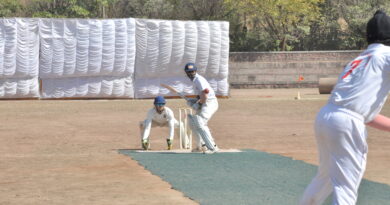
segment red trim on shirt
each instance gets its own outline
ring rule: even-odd
[[[206,94],[210,93],[209,92],[209,88],[208,90],[207,88],[202,91]]]

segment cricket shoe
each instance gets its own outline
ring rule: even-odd
[[[219,152],[220,150],[217,145],[214,145],[214,149],[212,150],[206,149],[208,150],[203,151],[204,154],[213,154]]]
[[[218,146],[216,144],[214,147],[214,152],[219,152],[220,150]]]
[[[192,148],[191,152],[198,153],[203,153],[203,149],[201,147],[197,147],[193,149]]]
[[[204,143],[201,148],[201,149],[204,155],[205,154],[213,154],[214,152],[213,151],[208,149]]]
[[[204,154],[214,154],[216,152],[209,150],[207,150],[202,153]]]
[[[184,148],[185,149],[190,149],[190,145],[191,144],[187,143],[183,146]]]

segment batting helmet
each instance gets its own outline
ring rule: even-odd
[[[184,72],[197,71],[197,68],[194,63],[187,63],[185,66],[184,70],[186,71]]]
[[[154,103],[155,104],[165,104],[166,102],[165,98],[162,96],[157,96],[156,98],[155,96]]]
[[[390,17],[386,15],[385,11],[378,10],[370,20],[368,21],[366,29],[366,34],[367,42],[370,43],[374,43],[376,42],[381,43],[390,42]]]

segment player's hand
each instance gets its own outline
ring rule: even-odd
[[[194,103],[192,102],[190,101],[192,100],[189,100],[185,103],[190,107],[192,107]]]
[[[199,99],[191,98],[187,100],[186,104],[190,107],[191,107],[199,101],[197,100]]]
[[[191,106],[192,108],[192,109],[196,110],[200,110],[201,108],[201,104],[197,103],[195,103]]]

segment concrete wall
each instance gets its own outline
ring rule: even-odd
[[[318,79],[324,77],[337,77],[340,73],[345,65],[359,54],[362,51],[312,51],[308,52],[230,52],[229,69],[229,81],[231,88],[281,88],[304,87],[318,87]],[[299,76],[304,76],[304,81],[298,81]]]

